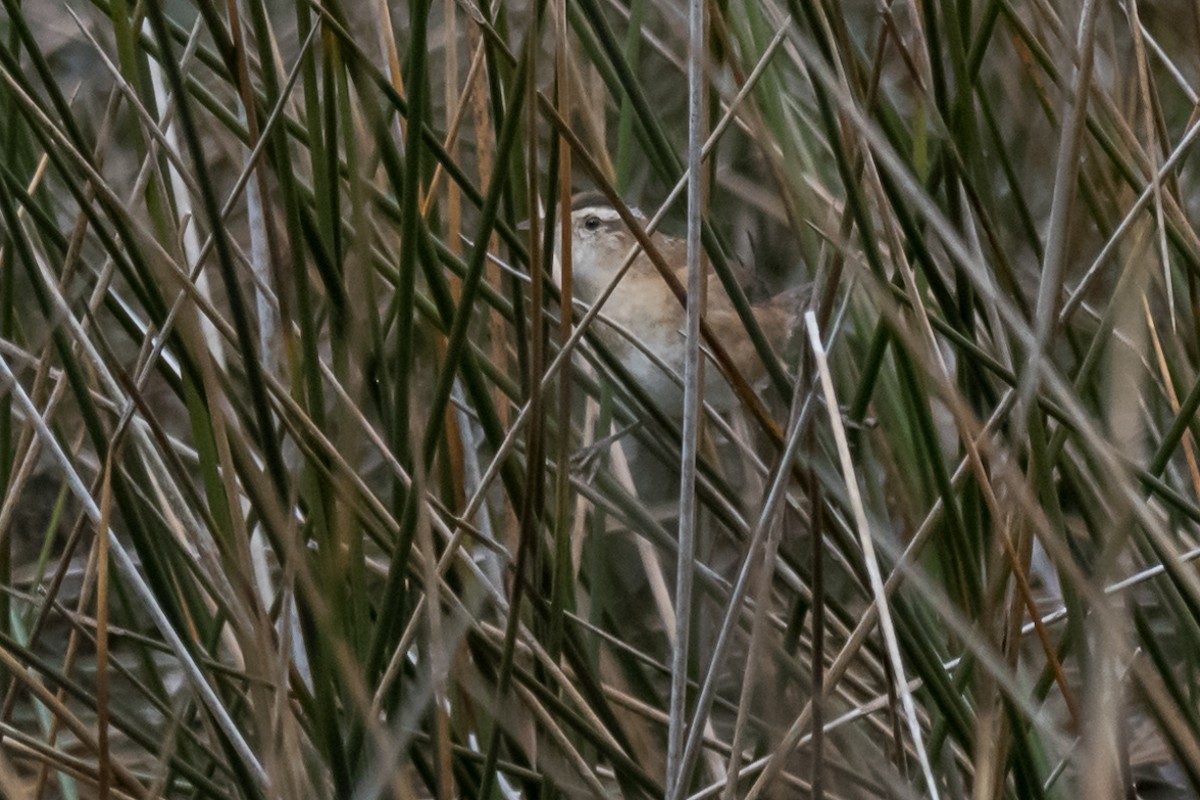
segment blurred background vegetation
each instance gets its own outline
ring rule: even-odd
[[[699,451],[696,522],[680,518],[681,470],[693,451],[674,412],[644,393],[576,312],[564,321],[548,265],[559,197],[597,189],[686,231],[688,4],[632,0],[0,1],[0,795],[9,798],[1111,797],[1179,798],[1200,796],[1200,473],[1194,442],[1200,394],[1200,201],[1189,160],[1199,127],[1200,19],[1194,3],[998,0],[904,3],[713,0],[702,46],[706,136],[704,241],[709,265],[725,280],[747,266],[755,295],[811,283],[811,304],[797,308],[791,348],[766,349],[760,408],[709,415]],[[676,570],[681,529],[696,557]]]

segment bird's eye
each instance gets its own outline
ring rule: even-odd
[[[596,215],[590,215],[584,219],[584,228],[587,230],[594,231],[600,227],[601,221]]]

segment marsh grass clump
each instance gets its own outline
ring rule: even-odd
[[[1200,250],[1191,158],[1197,127],[1196,9],[1182,3],[980,4],[544,2],[208,3],[0,1],[0,795],[7,797],[687,797],[1186,797],[1200,793],[1200,585],[1197,581]],[[628,313],[644,296],[580,288],[557,235],[578,191],[598,193],[610,223],[644,246],[637,275],[671,310],[657,322]],[[770,320],[751,305],[774,295],[793,306]],[[646,366],[667,351],[674,376]]]

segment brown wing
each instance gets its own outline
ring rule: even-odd
[[[674,269],[675,276],[682,286],[686,288],[688,279],[686,261],[686,240],[662,237],[668,240],[665,244],[660,244],[661,251],[667,263],[679,265]],[[746,292],[753,284],[754,277],[752,272],[738,261],[729,261],[736,283]],[[713,302],[712,298],[717,297],[725,301],[726,295],[722,283],[710,266],[708,270],[708,281],[709,303]]]

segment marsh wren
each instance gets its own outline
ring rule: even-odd
[[[682,411],[682,377],[685,354],[686,311],[644,251],[638,254],[602,307],[594,329],[601,340],[666,412],[676,416]],[[570,220],[573,298],[590,306],[606,291],[637,241],[617,212],[607,201],[592,197],[574,202]],[[765,376],[765,368],[719,279],[710,273],[707,282],[707,298],[704,317],[714,336],[752,386]],[[751,309],[772,346],[783,346],[805,307],[806,288],[790,289]],[[732,390],[710,356],[705,365],[704,399],[718,410],[728,410],[738,402]],[[650,239],[682,284],[687,285],[686,241],[655,232]],[[555,243],[554,279],[561,287],[560,243]],[[643,215],[633,212],[643,226],[646,221]],[[652,353],[661,365],[645,354]]]

